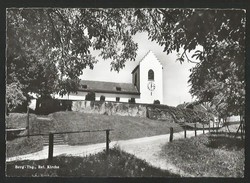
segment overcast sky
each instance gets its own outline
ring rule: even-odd
[[[146,53],[150,50],[152,50],[156,56],[161,62],[163,66],[163,100],[164,104],[172,106],[176,106],[181,103],[186,102],[192,101],[192,98],[188,91],[189,91],[188,80],[190,73],[189,69],[196,65],[192,63],[185,62],[181,64],[177,61],[176,63],[177,53],[173,52],[167,56],[167,52],[163,52],[163,47],[159,46],[157,43],[149,41],[146,33],[142,33],[134,35],[134,41],[138,43],[138,47],[137,56],[135,61],[127,61],[125,68],[118,73],[114,71],[110,72],[110,60],[104,60],[98,56],[97,52],[93,53],[99,61],[98,63],[94,65],[94,69],[85,69],[80,79],[101,81],[132,83],[132,76],[131,71],[137,66],[139,62]]]

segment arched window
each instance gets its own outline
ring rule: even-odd
[[[154,80],[154,72],[151,68],[148,72],[148,80]]]

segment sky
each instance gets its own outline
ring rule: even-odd
[[[176,61],[177,57],[177,52],[172,52],[168,56],[166,52],[163,52],[164,47],[162,47],[155,42],[151,42],[148,38],[147,33],[137,33],[133,38],[136,43],[138,43],[137,57],[136,57],[135,61],[126,61],[125,66],[119,73],[115,71],[110,71],[110,60],[104,60],[98,56],[98,52],[91,53],[98,59],[98,63],[94,65],[94,70],[87,68],[83,71],[83,75],[79,78],[86,80],[104,81],[115,82],[132,83],[132,76],[131,72],[138,64],[143,57],[149,50],[153,51],[155,55],[163,65],[163,104],[171,106],[176,106],[184,102],[189,102],[194,100],[189,93],[190,85],[189,87],[188,81],[190,73],[190,69],[195,66],[195,64],[187,62],[180,64],[180,62]]]

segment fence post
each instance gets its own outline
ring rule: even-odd
[[[51,161],[53,160],[53,148],[54,134],[53,133],[49,133],[49,151],[48,160]]]
[[[205,134],[204,129],[204,122],[203,125],[203,134]]]
[[[196,123],[194,124],[195,130],[195,136],[197,136],[197,132],[196,129],[197,131],[196,127]]]
[[[172,142],[173,138],[173,127],[170,127],[170,137],[169,141]]]
[[[109,130],[106,130],[106,153],[108,156],[109,152]]]
[[[29,106],[27,106],[27,125],[26,129],[27,127],[27,133],[29,139],[30,131],[29,118]]]
[[[210,120],[209,122],[209,134],[210,132]]]
[[[184,127],[184,138],[186,138],[186,124]]]

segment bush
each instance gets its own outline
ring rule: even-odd
[[[207,123],[211,120],[213,119],[213,115],[211,113],[207,113],[190,109],[185,109],[178,107],[172,107],[165,105],[155,105],[151,104],[147,106],[151,108],[151,111],[155,112],[157,114],[158,112],[158,116],[162,114],[160,113],[167,113],[171,114],[174,119],[177,123],[183,120],[183,118],[185,122],[190,123],[196,122]],[[152,119],[154,119],[153,117]]]
[[[95,92],[90,92],[85,96],[85,100],[90,101],[95,101]]]
[[[18,82],[9,84],[6,85],[6,97],[7,107],[10,112],[18,106],[22,104],[26,99],[26,98],[23,93],[22,90],[22,85]]]
[[[135,98],[132,98],[127,101],[130,103],[135,103]]]
[[[160,101],[158,100],[154,100],[154,103],[152,104],[160,104]]]
[[[101,95],[100,100],[101,101],[105,101],[105,96]]]

